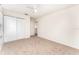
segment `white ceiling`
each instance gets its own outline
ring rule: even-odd
[[[32,17],[35,18],[37,18],[49,13],[54,12],[57,10],[59,10],[63,8],[66,8],[72,5],[60,4],[4,4],[2,5],[4,9],[10,10],[21,13],[22,14],[26,14],[26,13]],[[35,14],[34,10],[34,5],[36,7],[37,11]]]

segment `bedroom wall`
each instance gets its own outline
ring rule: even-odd
[[[37,19],[38,21],[38,36],[44,38],[48,39],[49,40],[54,41],[59,43],[64,44],[68,46],[73,47],[79,49],[79,5],[77,5],[72,7],[64,9],[63,9],[59,11],[55,12],[52,13],[41,17]]]
[[[30,19],[30,35],[33,36],[35,35],[35,20],[34,19]]]

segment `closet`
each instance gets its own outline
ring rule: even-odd
[[[8,42],[21,39],[25,38],[27,33],[26,32],[26,20],[22,18],[15,17],[11,16],[4,16],[4,30],[5,28],[4,33],[4,42]]]

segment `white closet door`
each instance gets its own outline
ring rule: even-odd
[[[16,26],[17,26],[16,29],[17,39],[20,39],[25,38],[27,33],[26,32],[27,28],[26,30],[26,20],[22,19],[17,19]]]
[[[1,53],[1,49],[3,44],[3,15],[1,11],[0,10],[0,51]],[[1,10],[1,7],[0,9]]]
[[[16,18],[12,17],[4,16],[4,30],[5,28],[4,33],[4,42],[8,42],[11,41],[16,40]]]

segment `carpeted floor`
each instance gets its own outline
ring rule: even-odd
[[[11,54],[18,55],[18,54],[21,55],[19,54],[24,55],[70,55],[75,54],[73,55],[78,54],[79,54],[79,50],[66,46],[58,43],[56,43],[52,41],[47,40],[42,38],[36,37],[32,37],[28,39],[22,39],[15,41],[9,42],[4,44],[2,50],[1,54],[3,54],[8,55],[6,54],[13,55]]]

